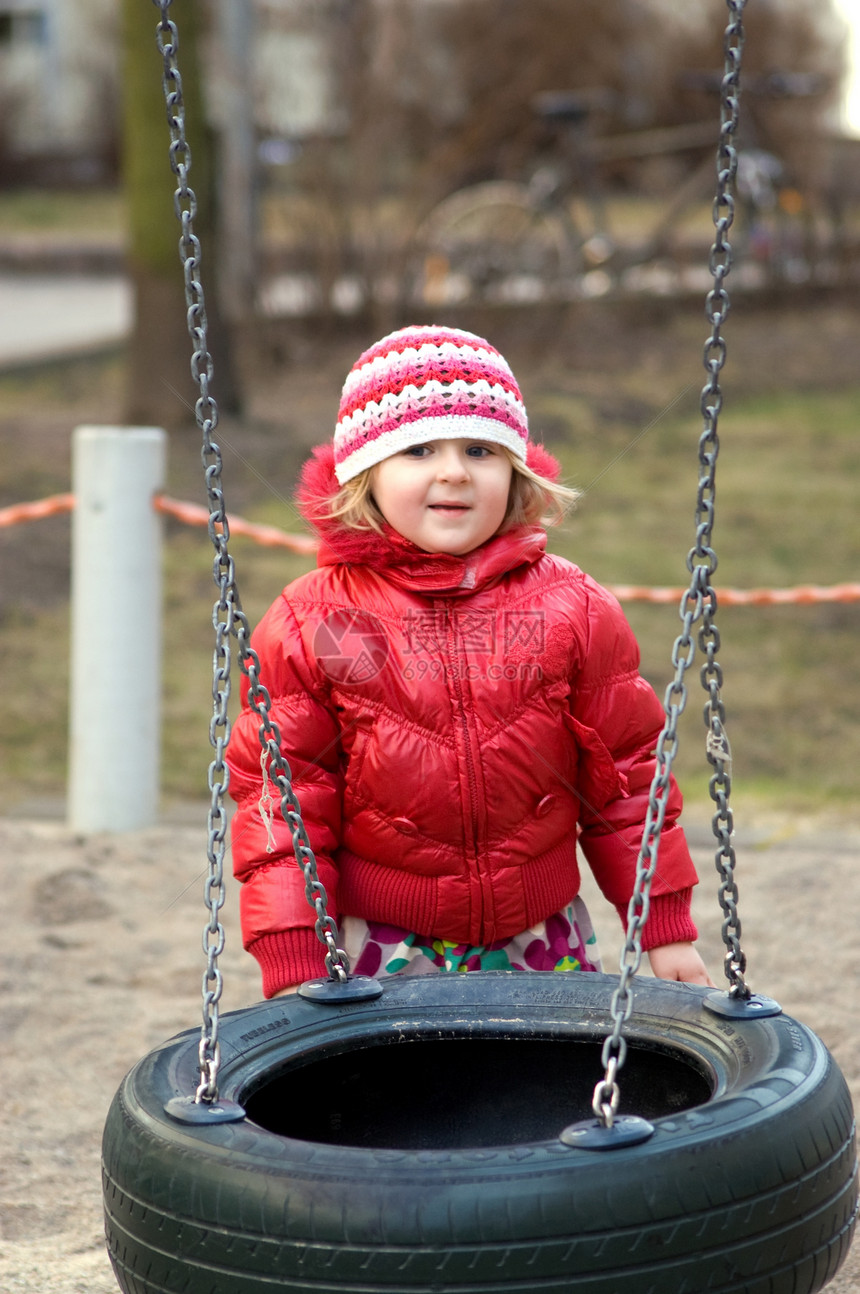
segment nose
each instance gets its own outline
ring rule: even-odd
[[[436,469],[437,479],[447,481],[463,481],[469,478],[468,460],[463,450],[457,445],[450,442],[441,442],[436,459]]]

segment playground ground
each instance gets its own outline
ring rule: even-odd
[[[166,1037],[199,1024],[206,821],[173,820],[136,834],[77,837],[47,811],[37,816],[0,818],[0,885],[4,894],[2,996],[4,1114],[0,1160],[0,1288],[7,1294],[109,1294],[117,1288],[103,1247],[99,1166],[100,1136],[109,1103],[127,1068]],[[800,817],[772,810],[737,819],[740,906],[752,988],[767,994],[823,1038],[851,1085],[855,1106],[860,1105],[860,1039],[856,1019],[858,995],[856,895],[860,860],[860,816]],[[707,809],[692,805],[687,824],[702,879],[696,905],[703,950],[716,978],[721,972],[720,922]],[[231,885],[225,911],[224,1010],[239,1008],[260,998],[256,966],[240,947],[235,887]],[[599,897],[591,901],[607,970],[616,967],[621,933],[614,916]],[[828,1288],[829,1294],[860,1294],[860,1247],[856,1247]]]

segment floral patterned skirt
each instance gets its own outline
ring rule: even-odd
[[[344,915],[340,923],[340,935],[354,973],[375,977],[397,974],[411,975],[486,970],[556,971],[601,971],[601,964],[596,938],[586,906],[577,896],[564,909],[512,938],[475,946],[418,934],[393,926]]]

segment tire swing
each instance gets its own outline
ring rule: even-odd
[[[729,0],[709,318],[696,534],[666,710],[619,975],[489,972],[376,981],[352,976],[326,903],[238,598],[229,551],[209,357],[181,94],[170,0],[154,0],[158,7],[188,309],[218,585],[207,883],[202,1027],[167,1041],[134,1066],[114,1097],[103,1135],[103,1170],[107,1244],[117,1279],[125,1294],[418,1293],[551,1294],[810,1294],[830,1281],[848,1250],[858,1207],[852,1104],[843,1076],[819,1038],[745,984],[731,838],[730,759],[723,723],[711,538],[726,295],[738,87],[744,0]],[[220,1016],[224,840],[231,635],[236,637],[260,731],[326,952],[327,977],[302,985],[298,993]],[[646,978],[632,997],[680,715],[686,702],[685,671],[696,655],[690,629],[699,619],[705,706],[728,992]]]

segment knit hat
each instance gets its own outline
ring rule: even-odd
[[[424,325],[404,328],[389,334],[361,355],[344,382],[334,441],[335,475],[341,485],[370,467],[404,449],[435,439],[473,438],[501,444],[525,462],[528,443],[527,414],[513,373],[501,354],[484,339],[464,330]]]

